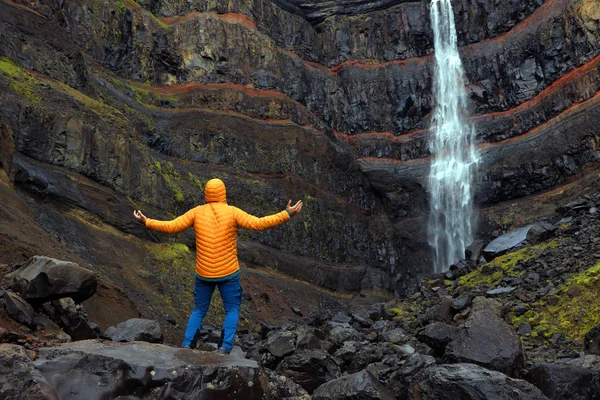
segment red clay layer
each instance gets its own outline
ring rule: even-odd
[[[504,117],[518,114],[528,110],[539,104],[544,100],[551,95],[561,91],[570,83],[600,68],[600,55],[585,64],[564,75],[543,90],[537,95],[531,99],[524,102],[513,108],[508,110],[478,115],[468,118],[474,120],[490,119],[493,120],[498,117]],[[334,130],[335,134],[348,141],[358,141],[380,136],[384,137],[388,140],[403,142],[410,140],[408,137],[416,135],[430,130],[432,128],[423,129],[406,132],[395,135],[390,132],[363,132],[355,134],[348,134]]]
[[[187,22],[188,21],[199,15],[210,15],[216,18],[230,23],[240,24],[248,29],[253,30],[257,30],[257,27],[255,23],[251,18],[244,14],[238,13],[230,13],[220,14],[213,12],[202,12],[194,11],[182,16],[174,17],[164,17],[160,18],[163,22],[169,25],[173,25]]]
[[[2,1],[9,5],[19,8],[37,15],[45,19],[47,19],[47,17],[35,10],[22,4],[14,2],[13,0],[0,0]]]

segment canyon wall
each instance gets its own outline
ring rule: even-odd
[[[2,153],[2,164],[45,226],[89,262],[118,263],[118,257],[100,256],[78,231],[68,233],[56,226],[73,217],[114,231],[114,235],[132,235],[145,240],[163,241],[167,238],[146,232],[131,221],[131,209],[142,208],[152,217],[169,218],[203,202],[202,189],[208,178],[221,177],[228,187],[229,203],[260,215],[281,210],[289,199],[305,199],[304,213],[287,225],[263,233],[243,232],[239,256],[248,265],[274,268],[292,277],[339,291],[405,293],[432,270],[426,236],[429,119],[432,108],[432,38],[426,1],[346,1],[244,0],[237,1],[83,0],[78,2],[1,0],[0,5],[0,123],[10,135],[0,139],[15,146],[8,156]],[[487,209],[508,200],[523,205],[528,199],[598,174],[600,130],[600,4],[595,0],[494,1],[457,0],[453,2],[461,51],[466,70],[472,115],[483,157],[476,183],[476,204]],[[191,245],[190,233],[175,239]],[[481,226],[495,226],[493,218]]]

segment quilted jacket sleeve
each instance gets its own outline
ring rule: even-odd
[[[171,234],[177,233],[185,230],[193,226],[195,217],[195,208],[185,213],[184,215],[180,216],[173,220],[169,221],[163,221],[150,219],[148,218],[145,225],[147,228],[166,233]]]
[[[287,211],[282,211],[278,213],[260,218],[247,213],[239,208],[234,207],[234,217],[238,227],[251,230],[264,230],[281,224],[290,220],[291,218]]]

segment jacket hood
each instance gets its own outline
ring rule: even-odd
[[[218,203],[226,203],[226,190],[225,185],[222,180],[218,179],[212,179],[207,182],[205,189],[205,198],[207,203],[217,202]]]

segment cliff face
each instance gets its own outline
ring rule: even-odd
[[[246,263],[274,267],[292,276],[335,290],[404,292],[431,270],[424,223],[427,210],[428,128],[432,106],[432,38],[427,3],[396,0],[350,1],[245,0],[241,1],[82,0],[77,2],[1,0],[0,5],[0,123],[9,134],[0,137],[4,148],[14,144],[15,150],[2,155],[2,163],[46,227],[89,262],[120,263],[87,243],[80,220],[101,226],[114,237],[124,235],[157,240],[131,222],[131,208],[145,208],[153,217],[166,218],[203,202],[202,186],[210,178],[219,176],[227,183],[230,203],[260,215],[280,210],[289,199],[305,198],[305,213],[290,224],[261,234],[244,233],[240,255]],[[455,0],[454,7],[475,124],[483,157],[476,193],[478,205],[488,207],[510,199],[524,205],[519,199],[566,185],[576,186],[582,173],[599,174],[600,6],[596,0],[498,1]],[[73,228],[68,233],[56,226],[60,222]],[[497,226],[491,216],[484,226]]]

